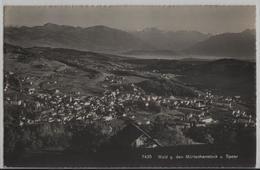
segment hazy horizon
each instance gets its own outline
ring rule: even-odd
[[[121,6],[101,7],[87,6],[83,7],[77,6],[64,7],[36,6],[32,7],[26,6],[7,6],[4,10],[4,25],[7,27],[12,26],[16,27],[27,26],[31,27],[34,26],[41,26],[47,23],[51,23],[59,25],[63,25],[86,28],[99,25],[103,25],[109,27],[130,32],[133,31],[138,31],[149,28],[156,28],[163,31],[196,31],[208,34],[217,34],[229,32],[240,32],[249,29],[255,29],[255,6],[173,6],[169,7],[163,6],[152,7],[146,6],[131,6],[125,7]]]

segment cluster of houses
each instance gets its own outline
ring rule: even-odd
[[[106,76],[104,82],[104,83],[115,84],[122,84],[125,79],[124,77],[118,76],[114,76],[110,75],[112,76]]]
[[[233,122],[231,123],[236,124],[243,124],[245,128],[246,127],[255,127],[256,125],[255,118],[252,118],[254,117],[250,114],[248,114],[244,111],[238,110],[233,110],[232,113],[233,118]]]
[[[210,124],[218,123],[218,121],[213,119],[209,109],[214,103],[219,102],[227,104],[229,106],[234,101],[231,97],[223,98],[222,97],[220,102],[217,97],[207,91],[205,95],[194,98],[167,97],[152,95],[148,95],[139,87],[134,84],[128,84],[127,91],[125,86],[119,86],[115,89],[107,88],[101,96],[84,96],[79,93],[71,94],[66,94],[59,89],[55,89],[52,91],[47,91],[35,89],[32,83],[26,84],[26,91],[22,91],[26,97],[21,99],[8,97],[8,89],[10,85],[7,80],[4,87],[6,95],[5,98],[5,103],[16,105],[25,111],[20,114],[20,122],[19,126],[34,124],[45,122],[56,122],[65,124],[74,121],[88,122],[97,120],[101,120],[105,122],[111,121],[120,117],[128,117],[135,121],[136,117],[135,114],[137,110],[146,110],[147,112],[151,111],[156,107],[162,109],[177,110],[186,114],[177,116],[180,123],[189,127],[201,126],[205,127]],[[245,112],[232,107],[227,107],[230,111],[233,117],[233,123],[241,123],[247,126],[255,126],[255,122],[253,117]],[[125,80],[119,76],[109,76],[105,78],[105,82],[111,84],[116,83],[120,85]],[[31,78],[27,76],[23,79],[22,84]],[[33,116],[28,117],[28,112],[32,112]],[[150,124],[153,120],[147,120],[146,124]],[[137,121],[139,125],[143,123]]]

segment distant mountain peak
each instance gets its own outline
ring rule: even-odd
[[[55,24],[49,22],[47,23],[46,23],[42,26],[47,27],[57,27],[61,25]]]
[[[85,28],[87,29],[91,29],[104,30],[119,30],[114,28],[113,28],[103,25],[94,25],[96,26],[92,26]],[[121,30],[120,29],[120,31],[121,31]]]
[[[161,30],[159,28],[155,27],[149,27],[145,29],[156,30]]]
[[[96,26],[87,27],[90,28],[102,28],[100,29],[110,28],[110,27],[103,25],[94,25]]]
[[[50,23],[47,23],[42,26],[41,27],[49,29],[54,29],[52,30],[59,29],[76,29],[81,27],[77,27],[66,25],[62,25]]]
[[[161,32],[163,31],[155,27],[147,27],[149,28],[145,28],[141,31],[146,32],[144,31],[155,32]]]

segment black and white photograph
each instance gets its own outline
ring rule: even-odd
[[[4,128],[3,141],[3,163],[5,167],[123,167],[127,168],[138,167],[256,167],[256,16],[256,5],[200,5],[142,6],[30,6],[5,6],[3,10],[3,107],[3,124]]]

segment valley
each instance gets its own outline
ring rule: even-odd
[[[188,60],[140,59],[100,53],[88,52],[66,49],[46,48],[42,47],[26,48],[5,44],[4,91],[5,126],[9,135],[15,135],[23,136],[21,141],[27,150],[34,150],[38,151],[47,149],[92,152],[104,147],[144,148],[157,147],[151,140],[157,140],[160,146],[168,147],[181,145],[214,144],[248,144],[252,142],[255,134],[255,85],[255,62],[231,59],[209,60]],[[149,138],[143,135],[116,145],[117,134],[129,125],[128,121],[149,134]],[[16,149],[11,147],[20,139],[14,138],[7,143],[10,153]],[[32,142],[30,138],[36,138]]]

